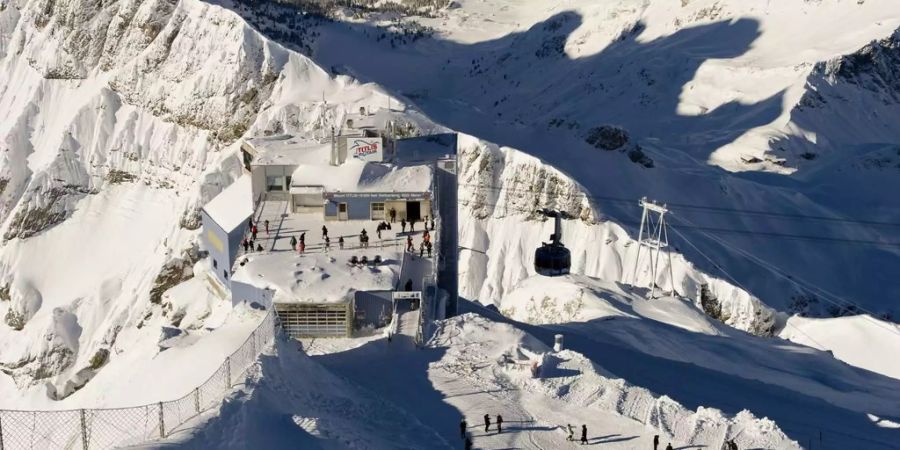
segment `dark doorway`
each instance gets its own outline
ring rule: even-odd
[[[408,221],[420,221],[421,219],[420,202],[407,202],[406,206],[407,218]]]

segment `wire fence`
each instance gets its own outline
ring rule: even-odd
[[[200,414],[221,404],[231,389],[244,380],[254,366],[260,353],[275,339],[276,312],[271,308],[263,320],[238,349],[229,356],[206,381],[178,399],[133,407],[42,411],[0,410],[0,450],[42,449],[104,449],[138,444],[168,437],[186,423]]]

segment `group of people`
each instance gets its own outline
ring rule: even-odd
[[[472,439],[468,432],[468,425],[466,419],[463,417],[460,422],[460,435],[464,442],[464,449],[471,450],[473,445]],[[568,433],[566,440],[575,442],[575,427],[571,424],[566,424],[566,430]],[[584,445],[589,443],[587,435],[587,427],[584,423],[581,428],[580,444]],[[739,450],[733,439],[724,442],[723,450]],[[492,424],[490,414],[484,414],[484,429],[487,434]],[[495,421],[497,433],[502,433],[503,417],[498,414]],[[659,450],[659,435],[654,435],[653,440],[653,450]],[[672,444],[668,443],[664,450],[673,450]]]
[[[414,233],[415,229],[415,225],[418,221],[415,219],[411,219],[408,221],[404,219],[401,219],[401,232],[406,232],[406,227],[409,223],[409,231]],[[434,231],[434,221],[432,217],[429,223],[429,220],[427,214],[424,221],[425,225],[425,231],[429,230]]]
[[[428,230],[424,230],[422,241],[419,247],[419,256],[423,258],[427,250],[428,257],[430,258],[432,254],[433,247]],[[407,246],[406,251],[411,253],[415,253],[415,248],[413,240],[410,234],[407,238]]]

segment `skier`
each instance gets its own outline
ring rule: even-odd
[[[252,239],[255,240],[257,239],[257,235],[258,231],[257,227],[255,225],[251,227],[251,231]]]
[[[405,285],[405,291],[407,291],[408,292],[413,290],[413,284],[411,279],[408,279],[408,280]],[[485,415],[486,420],[490,421],[487,415]]]
[[[405,219],[401,219],[401,231],[404,232],[405,232],[406,226],[406,221]]]
[[[325,244],[325,249],[327,252],[330,248],[330,238],[327,236],[326,235],[324,240]]]
[[[654,435],[653,440],[653,446],[654,450],[658,450],[659,441],[659,437],[658,435]]]
[[[674,450],[671,444],[672,443],[668,443],[668,444],[665,450]]]
[[[503,420],[502,416],[498,414],[496,420],[498,433],[502,433],[502,426]]]
[[[567,430],[568,432],[567,441],[574,441],[574,432],[575,432],[574,428],[571,424],[567,424]]]
[[[344,240],[343,236],[340,236],[339,239],[338,244],[339,242],[339,247],[342,251],[344,247]]]
[[[582,444],[586,444],[588,443],[587,434],[587,429],[586,425],[582,425],[581,434],[581,438],[580,443]]]
[[[323,224],[322,231],[323,238],[327,238],[328,236],[328,230],[326,226],[324,225]]]
[[[414,252],[414,246],[411,234],[410,236],[407,237],[407,252]]]
[[[269,234],[269,220],[265,220],[264,223],[265,230],[267,235]]]
[[[389,214],[391,222],[391,223],[395,223],[396,213],[395,207],[394,209],[393,207],[389,210]]]
[[[460,422],[460,429],[461,437],[466,439],[466,435],[467,423],[464,417],[463,417]]]
[[[485,414],[484,417],[485,428],[485,432],[489,431],[490,423],[490,416],[487,414]],[[409,283],[411,286],[411,279]]]
[[[297,245],[297,240],[295,236],[292,236],[290,241],[290,245],[292,250],[296,249]]]

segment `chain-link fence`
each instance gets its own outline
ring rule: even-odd
[[[192,391],[178,399],[135,407],[44,411],[0,410],[0,450],[37,449],[103,449],[131,445],[167,437],[191,419],[221,403],[231,388],[243,380],[255,364],[260,353],[266,346],[274,341],[276,314],[271,308],[261,323],[237,350],[231,354],[207,380]]]

